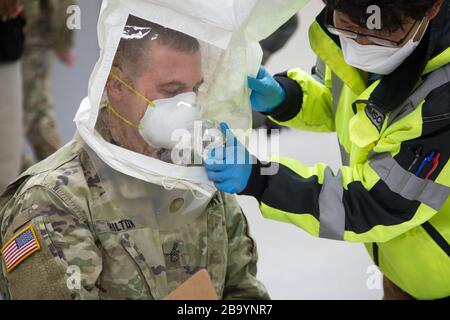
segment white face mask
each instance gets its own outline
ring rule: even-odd
[[[199,119],[199,108],[195,105],[196,101],[196,94],[193,92],[187,92],[168,99],[153,100],[154,106],[149,105],[140,123],[140,133],[146,142],[155,148],[173,149],[179,141],[175,140],[173,134],[178,130],[188,130],[193,124],[193,122]]]
[[[381,75],[387,75],[391,73],[395,70],[410,56],[420,43],[421,39],[418,41],[413,41],[421,27],[419,27],[415,34],[403,47],[397,48],[386,47],[377,45],[361,45],[354,40],[346,37],[340,36],[340,40],[343,53],[346,63],[352,66],[365,71]],[[429,23],[423,33],[424,35]]]

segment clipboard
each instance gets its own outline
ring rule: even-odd
[[[176,289],[169,294],[164,300],[219,300],[219,299],[215,290],[209,273],[206,269],[202,269],[195,274]]]

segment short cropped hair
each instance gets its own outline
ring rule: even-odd
[[[145,68],[140,62],[143,56],[151,59],[151,55],[148,51],[150,48],[150,44],[153,40],[162,45],[167,46],[175,50],[187,53],[196,53],[200,48],[200,44],[198,40],[186,34],[134,16],[130,15],[127,21],[122,38],[119,44],[113,64],[115,66],[128,71],[133,75],[139,75]]]

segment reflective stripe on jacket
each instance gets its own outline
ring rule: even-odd
[[[287,92],[286,102],[271,116],[280,124],[298,129],[320,132],[336,132],[341,148],[343,166],[336,175],[325,163],[309,167],[295,160],[275,156],[271,161],[279,164],[278,174],[266,176],[260,174],[264,165],[259,163],[253,170],[249,184],[243,194],[253,195],[258,199],[262,213],[267,218],[296,225],[314,236],[344,241],[365,243],[370,254],[386,276],[407,293],[418,299],[436,299],[450,296],[450,142],[450,32],[444,33],[450,25],[450,2],[446,0],[439,15],[430,24],[424,42],[404,64],[392,74],[370,83],[368,74],[345,63],[338,39],[329,34],[321,23],[325,13],[320,15],[310,28],[310,44],[319,58],[313,76],[300,69],[294,69],[275,77]],[[378,96],[401,98],[403,102],[388,110],[369,103],[376,89]],[[408,90],[408,83],[415,86]]]

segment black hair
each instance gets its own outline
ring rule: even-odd
[[[433,7],[438,0],[323,0],[329,9],[336,10],[345,14],[351,19],[351,21],[365,28],[367,20],[371,13],[367,13],[368,8],[373,5],[377,5],[381,10],[381,14],[382,28],[390,31],[394,31],[401,28],[406,18],[411,18],[415,20],[423,19],[428,11]]]

